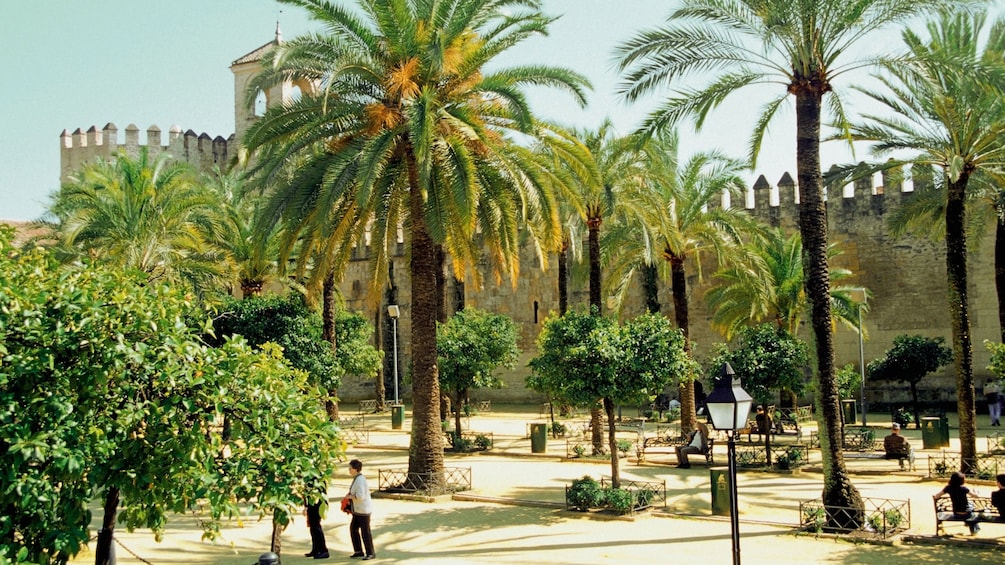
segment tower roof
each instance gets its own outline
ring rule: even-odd
[[[263,57],[267,50],[282,43],[282,36],[278,21],[277,23],[275,37],[273,40],[234,60],[231,66],[235,66],[248,63],[252,63],[260,61]]]

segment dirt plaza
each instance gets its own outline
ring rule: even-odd
[[[650,563],[698,560],[704,565],[732,563],[730,519],[711,515],[710,471],[696,459],[690,469],[676,469],[673,454],[652,454],[640,463],[633,452],[621,462],[622,480],[666,481],[667,505],[629,518],[604,518],[564,510],[565,486],[586,474],[598,479],[610,474],[610,461],[567,459],[567,440],[549,438],[545,453],[533,453],[527,424],[544,421],[537,406],[495,406],[470,418],[467,425],[471,432],[492,433],[494,447],[490,451],[465,455],[446,453],[446,467],[470,469],[472,490],[438,498],[433,503],[376,495],[373,527],[378,563],[536,563],[565,564]],[[899,470],[894,460],[848,459],[853,481],[864,497],[910,501],[910,530],[881,542],[852,542],[846,538],[797,532],[800,501],[818,499],[822,485],[818,450],[811,450],[810,462],[794,474],[742,469],[737,478],[742,562],[749,564],[812,563],[985,563],[1000,559],[1005,543],[1005,528],[991,523],[971,538],[962,524],[947,526],[948,537],[936,537],[932,495],[942,487],[943,480],[927,479],[927,458],[938,452],[923,449],[919,430],[905,431],[918,454],[917,471]],[[172,516],[163,540],[157,543],[150,531],[116,532],[118,563],[252,565],[268,548],[272,521],[251,516],[223,530],[223,541],[203,542],[197,516]],[[362,459],[372,488],[377,489],[379,470],[407,467],[408,412],[401,430],[392,430],[390,413],[364,415],[365,440],[349,447],[348,457]],[[333,506],[323,522],[332,560],[349,561],[348,519]],[[315,561],[302,555],[311,548],[305,518],[300,515],[283,535],[283,561],[287,563]],[[330,483],[329,498],[337,503],[349,486],[347,467]],[[725,441],[715,444],[715,465],[726,465]],[[987,496],[995,486],[977,481],[969,486]],[[983,452],[987,416],[983,417],[977,445]],[[869,415],[870,425],[888,425],[880,415]],[[93,562],[93,555],[83,553],[73,563]],[[355,406],[343,406],[343,416],[355,415]],[[655,433],[655,425],[649,422],[646,434]]]

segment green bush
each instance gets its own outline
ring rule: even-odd
[[[603,492],[607,507],[619,513],[628,513],[632,511],[634,500],[633,494],[628,490],[621,489],[613,488],[606,488]]]
[[[583,478],[575,480],[567,491],[567,504],[573,508],[580,511],[587,511],[591,508],[600,507],[604,500],[604,493],[598,482],[590,476],[584,476]]]
[[[567,428],[565,424],[555,421],[557,422],[552,422],[551,427],[551,433],[556,436],[560,437],[565,435]]]
[[[657,493],[654,489],[642,488],[635,493],[636,507],[642,508],[650,506]]]
[[[475,446],[480,449],[485,450],[489,450],[492,446],[492,440],[487,436],[483,434],[480,434],[475,437],[474,442]]]

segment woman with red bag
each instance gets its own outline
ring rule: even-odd
[[[372,510],[372,501],[367,481],[362,472],[363,463],[356,458],[349,462],[349,472],[353,479],[348,492],[343,500],[343,511],[352,512],[352,519],[350,523],[350,533],[354,552],[350,557],[365,560],[375,559],[375,554],[370,526],[370,521]],[[346,509],[346,500],[351,501],[351,505]]]

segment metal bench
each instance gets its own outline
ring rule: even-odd
[[[936,522],[936,535],[945,535],[944,522],[957,522],[964,523],[969,517],[955,514],[952,507],[952,500],[947,496],[943,496],[934,500],[934,507]],[[968,497],[973,506],[973,512],[977,515],[979,523],[992,523],[1005,524],[997,509],[991,503],[990,497],[974,497]]]

